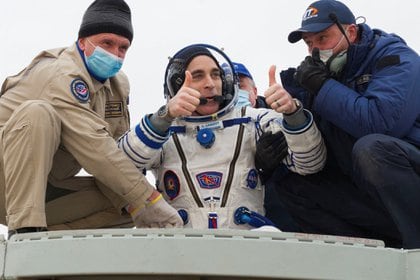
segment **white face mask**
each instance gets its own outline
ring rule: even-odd
[[[320,50],[319,51],[320,56],[320,60],[325,63],[334,55],[334,51],[342,41],[345,38],[343,34],[341,38],[334,47],[330,49]]]
[[[249,97],[250,93],[249,92],[245,90],[239,89],[238,92],[238,100],[236,106],[237,107],[251,106],[251,101],[250,103]]]

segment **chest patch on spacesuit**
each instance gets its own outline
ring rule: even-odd
[[[223,174],[219,172],[215,172],[210,171],[206,172],[203,172],[196,175],[196,177],[201,188],[208,189],[215,189],[220,187],[223,175]]]
[[[166,171],[164,175],[163,180],[165,191],[165,192],[170,199],[171,200],[172,200],[178,196],[180,191],[180,182],[178,177],[175,172],[174,172],[170,170]]]
[[[255,189],[257,187],[258,179],[258,174],[256,169],[251,169],[248,173],[246,181],[247,185],[247,187],[252,188],[250,189]]]
[[[76,79],[75,79],[71,82],[70,89],[75,98],[81,102],[81,103],[85,103],[89,100],[90,96],[90,94],[89,89],[87,85],[82,79],[78,78]]]

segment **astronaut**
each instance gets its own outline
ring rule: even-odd
[[[247,229],[265,224],[255,223],[255,219],[240,219],[240,214],[251,214],[252,218],[263,218],[264,189],[258,177],[254,161],[257,140],[263,132],[283,130],[285,135],[284,150],[283,164],[292,172],[296,172],[303,175],[318,172],[324,165],[326,156],[324,143],[310,112],[303,109],[300,103],[278,87],[273,86],[266,96],[272,109],[256,109],[249,107],[235,108],[238,96],[238,78],[230,60],[223,52],[210,45],[194,44],[181,49],[170,60],[166,70],[164,84],[164,95],[167,101],[156,113],[145,115],[137,125],[118,140],[118,145],[132,160],[139,169],[151,170],[155,176],[157,187],[164,197],[183,217],[185,226],[199,229],[214,228],[236,228]],[[220,67],[225,63],[229,65],[228,69]],[[275,80],[271,71],[271,81]]]

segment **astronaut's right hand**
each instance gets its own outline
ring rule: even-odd
[[[201,95],[199,91],[191,87],[192,81],[193,80],[192,75],[189,71],[185,71],[185,80],[182,86],[178,91],[174,97],[169,100],[167,105],[169,114],[174,118],[179,117],[191,116],[196,111],[196,107],[200,105],[200,97]]]
[[[137,228],[166,228],[183,227],[183,221],[178,212],[163,199],[162,194],[159,194],[156,198],[151,201],[133,215],[133,219],[134,223]]]

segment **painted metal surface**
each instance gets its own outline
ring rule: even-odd
[[[166,279],[312,279],[418,279],[420,272],[420,250],[405,250],[386,248],[382,241],[348,237],[292,233],[231,230],[154,229],[104,229],[95,230],[55,231],[15,235],[9,240],[1,240],[2,273],[3,279]]]

